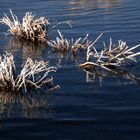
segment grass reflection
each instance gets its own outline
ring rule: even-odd
[[[140,77],[132,73],[131,69],[134,68],[132,69],[136,69],[133,67],[131,68],[130,66],[129,70],[128,70],[121,68],[113,69],[112,71],[108,71],[101,69],[97,68],[90,70],[85,70],[84,68],[84,70],[86,74],[86,82],[90,83],[94,83],[96,80],[96,79],[100,80],[98,81],[100,85],[101,87],[104,79],[109,77],[113,79],[120,79],[120,78],[125,80],[125,81],[129,81],[127,83],[137,84],[139,82],[140,78]],[[123,80],[121,81],[124,83],[125,83]]]
[[[49,109],[48,108],[48,101],[47,94],[46,94],[42,92],[35,93],[21,94],[15,94],[8,92],[1,92],[0,95],[0,116],[10,117],[14,117],[18,114],[19,116],[26,117],[37,117],[37,112],[38,114],[39,108]]]
[[[122,0],[93,0],[95,1],[91,0],[77,0],[79,1],[75,0],[71,0],[69,3],[70,7],[71,7],[70,11],[76,11],[81,9],[85,9],[90,10],[94,8],[94,9],[101,8],[108,8],[112,7],[116,5],[120,5],[122,2]]]
[[[38,43],[36,44],[29,41],[25,40],[22,39],[22,40],[16,37],[12,37],[10,38],[9,38],[7,46],[6,44],[6,49],[4,49],[8,52],[15,53],[22,53],[22,56],[25,61],[28,57],[35,57],[33,56],[37,57],[41,57],[41,56],[45,50],[46,48],[46,44]]]

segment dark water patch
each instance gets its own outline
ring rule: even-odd
[[[136,121],[133,121],[129,119],[125,120],[122,119],[121,124],[119,126],[116,120],[107,120],[105,119],[104,121],[98,120],[82,119],[77,121],[76,119],[68,120],[54,120],[56,121],[50,120],[35,120],[31,119],[33,120],[23,120],[21,121],[27,124],[25,126],[23,123],[21,128],[20,126],[21,120],[16,122],[14,122],[18,125],[16,126],[11,127],[11,131],[6,130],[1,131],[2,133],[1,138],[8,138],[12,139],[17,138],[24,139],[28,138],[33,139],[45,138],[58,139],[91,139],[95,138],[100,139],[104,137],[105,137],[111,140],[112,139],[119,139],[117,138],[129,139],[133,138],[138,139],[139,137],[139,127],[137,123],[135,122],[139,120],[140,119],[136,119]],[[3,134],[7,134],[8,133],[7,137]],[[133,126],[136,125],[135,127],[130,127]],[[9,122],[8,120],[5,121]]]

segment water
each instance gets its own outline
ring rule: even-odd
[[[61,56],[61,66],[55,74],[53,74],[55,84],[59,84],[61,88],[50,94],[47,93],[31,97],[27,96],[25,99],[20,99],[20,96],[2,95],[1,98],[6,99],[8,98],[7,104],[5,103],[0,113],[0,139],[13,139],[17,138],[24,139],[30,138],[31,139],[37,139],[41,138],[46,139],[56,139],[61,140],[70,139],[74,140],[78,139],[89,140],[87,139],[128,140],[139,140],[140,136],[139,132],[140,130],[140,93],[139,80],[136,85],[131,80],[127,80],[120,76],[115,77],[109,76],[105,77],[100,83],[100,77],[96,76],[95,80],[91,82],[86,82],[86,73],[81,69],[78,66],[85,58],[80,57],[79,59],[71,59],[71,55],[69,52],[66,56]],[[109,38],[112,37],[114,43],[115,42],[120,39],[126,41],[129,46],[133,46],[140,43],[140,5],[140,0],[122,0],[72,0],[29,0],[19,1],[1,0],[0,5],[0,17],[3,17],[4,12],[8,14],[10,8],[21,19],[27,11],[31,11],[38,16],[44,16],[49,19],[50,23],[55,24],[59,22],[69,20],[72,25],[71,29],[66,23],[59,26],[49,34],[53,40],[57,35],[57,29],[59,29],[66,38],[73,38],[84,37],[88,32],[89,36],[89,39],[94,40],[102,31],[104,34],[97,45],[100,50],[102,41],[109,42]],[[0,54],[2,54],[6,51],[14,54],[17,67],[19,67],[28,57],[32,57],[33,59],[46,60],[50,60],[51,65],[56,65],[57,61],[60,56],[52,53],[50,49],[46,46],[42,47],[37,46],[33,47],[29,44],[19,42],[11,36],[5,36],[5,32],[7,31],[7,27],[3,25],[0,25]],[[22,102],[24,106],[32,98],[35,102],[34,108],[24,108],[19,107],[17,102]],[[138,60],[137,67],[128,67],[128,71],[139,76],[140,65]],[[18,100],[14,103],[10,102],[13,99]]]

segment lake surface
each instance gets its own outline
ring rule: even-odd
[[[37,46],[32,46],[28,43],[20,42],[10,35],[5,35],[8,28],[4,25],[0,24],[0,54],[3,54],[5,51],[13,53],[17,67],[20,69],[20,67],[28,57],[39,60],[49,60],[51,65],[60,65],[56,73],[53,73],[54,81],[55,84],[59,84],[61,88],[52,93],[47,93],[23,98],[9,94],[1,96],[0,109],[0,140],[11,139],[34,139],[69,140],[104,140],[140,140],[140,82],[135,83],[130,79],[126,79],[121,75],[115,77],[108,75],[102,79],[97,74],[95,79],[87,79],[87,73],[77,66],[85,60],[84,55],[76,59],[69,53],[65,55],[59,54],[53,54],[51,50],[48,46],[41,47]],[[101,43],[104,41],[108,44],[110,36],[115,44],[119,40],[126,41],[130,47],[140,43],[140,0],[58,0],[26,0],[22,1],[18,0],[0,0],[0,18],[2,18],[4,13],[9,14],[9,9],[12,9],[15,14],[21,19],[27,11],[32,11],[37,17],[44,16],[49,19],[50,23],[54,25],[59,22],[64,21],[70,21],[72,28],[65,24],[61,24],[49,33],[49,38],[54,39],[58,36],[57,30],[58,28],[67,39],[72,38],[76,39],[80,37],[84,37],[88,32],[90,40],[95,40],[98,35],[103,32],[104,34],[96,45],[100,48]],[[140,59],[139,57],[136,66],[128,66],[128,75],[132,73],[138,77],[140,77]],[[34,101],[34,107],[29,107],[25,105],[29,101]],[[26,107],[19,107],[19,102],[23,103]]]

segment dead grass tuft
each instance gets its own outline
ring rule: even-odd
[[[131,47],[131,48],[127,46],[126,42],[119,40],[117,44],[113,44],[112,39],[110,39],[109,47],[104,45],[104,47],[101,51],[97,51],[96,47],[95,47],[94,43],[91,45],[87,47],[86,60],[86,62],[81,64],[80,63],[80,67],[84,68],[85,69],[89,69],[87,70],[93,69],[97,67],[99,67],[106,70],[111,71],[112,71],[112,69],[119,67],[119,68],[123,65],[127,64],[127,62],[131,61],[135,61],[136,63],[136,56],[140,55],[140,52],[137,52],[136,50],[139,46],[140,48],[140,44],[136,45],[137,46]]]
[[[35,20],[35,15],[32,14],[32,12],[27,12],[24,17],[23,16],[22,22],[20,22],[17,16],[13,14],[12,10],[10,8],[10,12],[12,19],[10,19],[5,13],[4,16],[1,20],[0,18],[0,21],[1,23],[7,25],[9,28],[9,30],[8,30],[11,34],[16,36],[22,39],[32,40],[30,41],[35,42],[37,41],[42,42],[46,41],[47,28],[49,24],[48,20],[44,17],[36,18]]]
[[[2,56],[0,56],[0,86],[3,91],[6,91],[15,92],[15,93],[24,91],[25,92],[32,90],[34,91],[35,90],[48,87],[51,89],[49,90],[55,89],[55,86],[53,86],[53,78],[48,78],[48,74],[51,72],[56,72],[56,67],[51,66],[50,68],[49,63],[50,62],[38,61],[34,61],[30,58],[27,59],[19,75],[17,75],[16,67],[14,62],[14,58],[12,54],[11,53],[7,53]],[[57,89],[60,86],[56,86]]]

